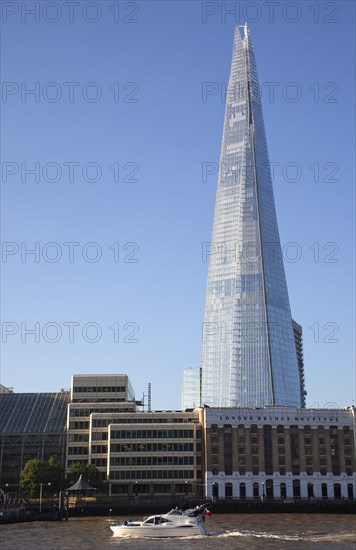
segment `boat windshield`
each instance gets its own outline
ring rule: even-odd
[[[163,525],[161,524],[172,523],[167,518],[160,516],[153,516],[149,518],[144,522],[142,523],[145,525]]]
[[[181,510],[177,508],[173,509],[165,515],[177,515],[181,516],[186,514]]]

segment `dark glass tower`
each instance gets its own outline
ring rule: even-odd
[[[235,407],[277,405],[301,406],[300,382],[290,308],[276,216],[269,161],[255,60],[248,29],[246,24],[242,37],[238,26],[235,32],[232,62],[226,106],[207,286],[202,351],[202,405]]]

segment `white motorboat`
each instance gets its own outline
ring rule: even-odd
[[[129,520],[126,520],[120,524],[109,525],[115,536],[128,537],[146,538],[167,537],[182,537],[200,535],[207,535],[209,534],[204,524],[206,512],[200,508],[183,511],[176,508],[165,514],[152,515],[142,522]]]

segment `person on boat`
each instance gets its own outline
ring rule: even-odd
[[[155,525],[160,525],[161,523],[161,517],[155,517]]]

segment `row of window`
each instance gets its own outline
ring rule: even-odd
[[[196,423],[198,419],[194,418],[187,418],[189,417],[184,418],[180,417],[174,418],[168,416],[166,417],[153,417],[149,415],[145,417],[140,416],[140,413],[134,413],[136,414],[129,418],[122,418],[116,423],[123,424],[157,424],[155,423],[162,424],[167,423],[171,424],[180,423]]]
[[[194,433],[192,429],[166,430],[117,430],[113,429],[111,432],[111,440],[116,439],[153,439],[157,438],[170,439],[176,438],[177,439],[187,438],[192,439]],[[197,429],[197,437],[200,437],[201,431]]]
[[[272,480],[266,480],[265,486],[258,483],[253,483],[252,489],[253,489],[253,498],[275,498],[274,484]],[[219,487],[218,483],[214,483],[212,489],[213,495],[214,497],[223,496],[226,498],[233,498],[233,483],[226,483],[224,487]],[[328,492],[328,485],[325,483],[321,483],[321,497],[324,498],[332,497],[337,498],[342,498],[341,490],[341,486],[338,482],[333,485],[333,495],[330,487],[329,486],[330,495]],[[301,487],[300,480],[293,480],[292,492],[294,498],[301,498]],[[246,484],[243,482],[239,484],[236,484],[235,489],[239,489],[239,498],[246,498]],[[279,485],[280,497],[282,499],[287,499],[287,488],[286,483],[282,483]],[[314,486],[312,483],[308,483],[307,490],[307,497],[310,498],[314,497]],[[347,484],[347,497],[352,500],[354,492],[352,484]],[[222,488],[225,494],[221,495],[221,490]]]
[[[89,422],[87,421],[71,421],[73,422],[69,422],[69,430],[89,430]]]
[[[80,433],[82,434],[68,434],[68,442],[88,442],[89,440],[89,434],[85,433],[87,434]]]
[[[94,400],[92,397],[82,396],[73,398],[73,402],[78,403],[90,403],[94,401],[97,403],[111,403],[116,402],[114,403],[121,402],[119,403],[125,402],[128,400],[124,397],[119,397],[115,396],[115,397],[110,396],[106,397],[98,397],[96,394]],[[125,412],[134,411],[134,407],[132,404],[130,407],[120,408],[121,412]],[[109,409],[109,413],[111,409]]]
[[[160,470],[137,470],[139,471],[131,470],[110,470],[110,480],[125,480],[148,479],[194,479],[194,469],[186,470],[166,470],[162,469]],[[200,479],[201,475],[201,472],[197,472],[197,475]]]
[[[88,386],[84,387],[80,386],[76,386],[78,387],[73,387],[73,393],[125,393],[126,391],[126,387],[124,386]]]
[[[99,441],[97,440],[107,440],[108,438],[108,432],[97,432],[93,431],[91,434],[91,438],[93,442],[93,440]]]
[[[146,457],[136,456],[138,457],[127,457],[112,457],[111,460],[113,464],[120,464],[193,464],[194,458],[193,456],[178,457],[168,456],[164,457],[160,456]],[[153,446],[153,449],[141,449],[145,452],[156,451],[187,452],[191,451],[188,444],[154,445],[146,445],[145,447]],[[89,451],[87,447],[81,446],[68,446],[68,455],[87,455]],[[91,454],[107,454],[108,450],[107,445],[92,445],[91,450]],[[111,445],[115,448],[112,452],[122,452],[127,453],[131,451],[131,448],[125,445]],[[197,457],[197,461],[201,461],[201,457]],[[117,449],[117,447],[121,447],[119,451]],[[160,448],[156,449],[158,445]]]
[[[121,419],[117,418],[106,419],[104,418],[93,418],[92,421],[92,426],[93,428],[98,427],[108,427],[110,423],[111,424],[119,423]]]
[[[107,445],[92,445],[91,450],[92,453],[95,454],[106,454],[108,450],[108,449]]]
[[[110,447],[110,453],[120,453],[155,452],[194,452],[194,443],[138,443],[124,444],[126,443],[118,444],[112,443]],[[196,451],[201,451],[200,445],[196,445]]]
[[[265,430],[263,444],[261,447],[255,446],[246,446],[238,445],[237,450],[237,455],[248,455],[257,456],[264,453],[265,466],[268,462],[272,467],[272,441],[271,434]],[[330,453],[333,464],[336,468],[338,464],[338,459],[340,452],[348,459],[347,464],[351,463],[352,452],[351,445],[348,444],[340,447],[337,438],[330,437]],[[290,449],[290,456],[292,463],[300,462],[301,454],[301,449],[298,434],[292,431],[289,433]],[[215,436],[211,438],[211,450],[212,462],[219,463],[219,446]],[[327,448],[325,445],[325,440],[320,440],[318,446],[315,450],[319,456],[325,456],[327,453]],[[285,441],[280,438],[277,451],[279,456],[286,454]],[[305,457],[312,456],[313,452],[313,448],[312,443],[305,445],[303,454]],[[225,449],[224,454],[226,458],[227,438],[232,436],[224,434],[224,443]]]
[[[110,462],[110,466],[119,466],[142,465],[147,466],[154,465],[152,466],[161,465],[194,465],[194,456],[145,456],[129,457],[121,456],[119,457],[111,457]],[[199,456],[197,462],[198,465],[201,461]]]
[[[305,470],[307,475],[313,475],[313,473],[320,473],[320,475],[325,476],[328,474],[327,468],[322,466],[318,469],[314,469],[313,467],[307,466]],[[237,470],[240,475],[245,475],[247,471],[245,459],[239,459],[238,470]],[[279,463],[278,471],[280,475],[286,475],[285,459],[281,459]],[[220,472],[219,471],[219,467],[216,465],[212,465],[211,471],[214,476],[218,476]],[[299,465],[295,466],[292,466],[292,475],[300,475],[300,470]],[[251,471],[253,475],[258,475],[261,471],[259,467],[255,467],[252,465]],[[225,475],[232,475],[234,471],[230,468],[226,467],[224,471]],[[346,468],[345,471],[346,475],[351,477],[353,474],[352,468]],[[333,470],[333,475],[340,475],[340,470]]]
[[[87,447],[75,446],[73,447],[68,447],[68,455],[88,455],[88,449]]]
[[[259,446],[244,446],[240,443],[237,449],[239,455],[250,454],[259,454]],[[319,454],[325,454],[326,450],[325,441],[319,441],[317,450]],[[211,453],[214,455],[219,453],[218,441],[214,441],[211,447]],[[352,454],[351,445],[345,443],[344,447],[344,451],[346,456],[351,456]],[[285,454],[285,440],[283,443],[279,442],[278,445],[278,454]],[[305,444],[305,455],[312,455],[312,444]],[[336,449],[338,445],[337,443],[331,444],[331,454],[333,454],[332,451]]]
[[[111,424],[120,424],[124,423],[121,418],[118,417],[114,418],[92,418],[92,428],[98,428],[107,427]],[[81,421],[73,422],[73,421],[69,423],[69,430],[82,429],[89,429],[89,422]],[[174,432],[188,432],[192,435],[186,436],[188,435],[180,436],[177,435],[169,437],[193,437],[193,430],[174,430]],[[150,430],[134,430],[133,433],[138,432],[146,433],[150,433]],[[131,430],[113,430],[112,433],[121,432],[119,431],[127,432],[131,433]],[[196,433],[198,438],[202,437],[201,436],[201,430],[197,430]],[[146,422],[149,423],[164,423],[160,420]],[[85,415],[84,413],[83,416],[90,416],[89,415],[84,408]],[[157,435],[159,436],[151,435],[154,437],[164,437],[166,436]],[[147,435],[143,435],[140,437],[151,437],[151,436]],[[74,414],[73,416],[81,416],[81,414]],[[159,430],[152,430],[152,432],[156,432]],[[130,420],[129,424],[130,423],[135,423]],[[145,423],[140,421],[136,423]],[[79,409],[74,409],[79,412]],[[128,437],[134,437],[133,435]]]
[[[239,434],[243,434],[249,429],[251,433],[258,433],[258,430],[262,428],[256,424],[252,424],[248,426],[241,424],[233,428],[231,424],[227,424],[222,427],[224,432],[231,432],[231,430],[236,429]],[[300,427],[296,425],[285,426],[283,425],[277,425],[277,433],[283,433],[291,428],[296,428],[300,431],[304,431],[304,433],[309,434],[313,433],[314,428],[309,425],[302,426]],[[341,428],[344,434],[350,434],[351,430],[350,426],[343,426],[342,428],[337,426],[333,426],[327,427],[320,425],[316,428],[317,433],[325,433],[328,429],[330,432],[337,433]],[[212,424],[210,427],[210,433],[216,434],[219,433],[219,428],[217,424]],[[273,427],[269,424],[267,424],[262,427],[268,426]]]
[[[117,404],[109,408],[89,407],[79,408],[75,408],[71,407],[70,409],[69,416],[72,417],[88,417],[93,413],[101,414],[104,413],[116,414],[117,412]],[[122,409],[124,411],[131,410],[126,408]],[[83,403],[81,403],[81,407],[83,407]]]

